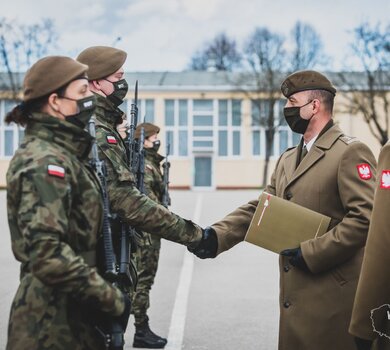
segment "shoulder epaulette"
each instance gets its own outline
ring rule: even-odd
[[[348,145],[354,142],[358,142],[359,140],[358,138],[344,135],[340,137],[340,140],[346,144]]]

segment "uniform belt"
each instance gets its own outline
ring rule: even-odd
[[[83,259],[88,266],[91,267],[95,267],[96,265],[96,251],[94,250],[89,250],[91,251],[87,251],[79,252],[79,254]]]

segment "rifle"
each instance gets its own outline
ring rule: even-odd
[[[136,246],[134,237],[137,234],[134,228],[130,227],[127,223],[122,222],[121,229],[120,249],[121,253],[120,254],[119,275],[121,280],[128,286],[134,286],[135,284],[131,277],[130,270],[131,266],[130,262],[131,246]],[[131,105],[129,130],[127,139],[125,141],[126,149],[129,163],[128,164],[131,171],[134,174],[139,162],[138,149],[138,145],[134,137],[138,119],[138,109],[137,105],[138,99],[138,81],[136,81],[135,88],[135,97],[133,102]]]
[[[143,127],[141,129],[140,137],[138,145],[138,160],[137,179],[137,187],[141,193],[145,193],[144,183],[145,165],[145,154],[144,147],[145,135],[145,131]]]
[[[134,175],[137,171],[138,159],[137,152],[138,154],[138,146],[134,136],[136,127],[138,122],[138,109],[137,105],[138,99],[138,79],[135,85],[135,97],[133,102],[131,105],[129,130],[127,142],[128,146],[128,150],[129,166]]]
[[[130,259],[130,255],[132,251],[132,247],[136,248],[136,242],[135,238],[137,234],[136,230],[125,222],[122,222],[121,227],[120,249],[121,253],[120,254],[119,275],[121,282],[128,286],[134,286],[136,282],[132,280],[130,272],[131,266]],[[138,109],[137,105],[138,97],[138,81],[136,81],[135,90],[135,96],[134,101],[131,105],[129,131],[128,136],[125,142],[126,148],[127,146],[128,165],[132,173],[134,174],[138,173],[139,163],[140,163],[139,146],[134,137],[138,119]],[[143,177],[142,179],[142,185],[143,183]]]
[[[171,205],[171,199],[169,193],[169,173],[170,163],[168,160],[168,158],[170,150],[170,144],[168,141],[166,148],[166,154],[165,161],[162,166],[163,168],[163,180],[164,190],[162,199],[162,203],[164,207],[169,208],[167,207]]]
[[[104,161],[100,160],[98,154],[98,150],[96,140],[96,133],[95,122],[92,116],[88,124],[88,130],[93,139],[91,153],[91,158],[90,163],[96,174],[100,182],[103,202],[103,250],[104,256],[103,269],[103,273],[104,278],[111,282],[114,286],[118,286],[118,276],[116,266],[116,259],[113,247],[111,227],[110,225],[111,215],[107,190],[106,175],[106,169]],[[116,350],[123,349],[124,343],[124,331],[118,319],[112,318],[107,330],[105,331],[97,327],[104,338],[106,349],[114,349]]]

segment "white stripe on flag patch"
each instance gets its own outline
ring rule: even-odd
[[[107,136],[107,142],[111,144],[117,144],[117,141],[115,137],[113,136],[109,136],[111,135]]]
[[[61,177],[59,178],[64,178],[65,174],[65,169],[62,167],[55,165],[49,164],[48,167],[48,174],[54,176]]]

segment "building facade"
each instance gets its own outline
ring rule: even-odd
[[[253,93],[253,86],[238,86],[232,83],[232,73],[216,72],[166,72],[126,73],[130,89],[125,103],[120,107],[130,116],[135,79],[139,80],[139,122],[145,121],[155,123],[161,127],[160,137],[162,142],[160,153],[165,154],[167,144],[170,144],[171,178],[171,187],[203,190],[229,188],[259,188],[263,182],[266,142],[264,122],[269,114],[269,105],[266,93]],[[15,125],[5,125],[3,116],[16,104],[11,100],[0,97],[0,186],[5,186],[5,176],[8,164],[23,137],[24,131]],[[301,135],[293,133],[284,121],[283,110],[285,100],[281,94],[273,105],[275,130],[269,165],[269,179],[276,161],[283,151],[299,143]],[[367,125],[361,117],[348,115],[340,107],[348,91],[341,90],[336,97],[334,118],[348,135],[357,137],[370,146],[374,154],[378,154],[380,146],[371,134]]]

